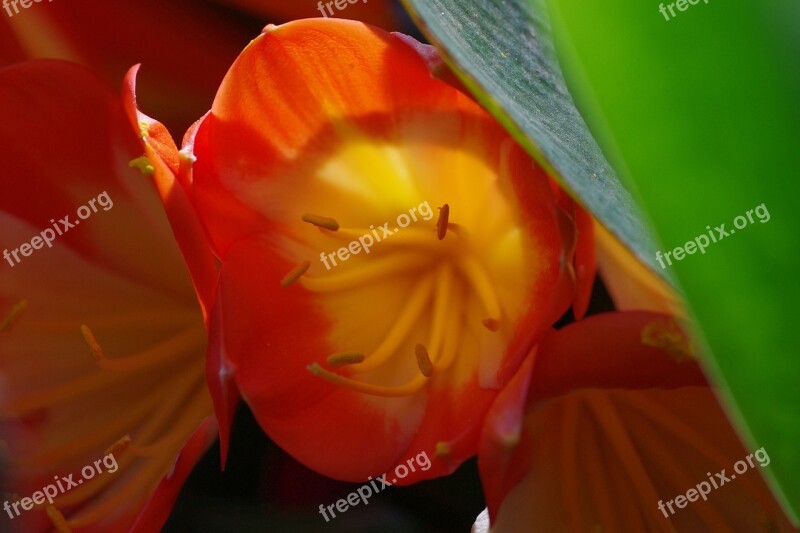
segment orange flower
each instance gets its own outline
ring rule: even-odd
[[[671,317],[647,312],[623,312],[592,316],[547,336],[491,408],[482,437],[479,464],[493,532],[515,531],[533,526],[544,531],[787,531],[792,529],[757,471],[768,461],[767,449],[751,455],[742,445],[687,348],[687,340]]]
[[[58,62],[16,64],[0,72],[0,142],[4,147],[4,194],[0,196],[0,248],[7,250],[0,277],[0,389],[0,424],[10,471],[3,490],[15,496],[2,498],[18,505],[0,516],[23,531],[67,530],[88,531],[157,530],[163,523],[188,472],[216,436],[211,400],[204,377],[207,336],[199,300],[210,303],[214,288],[206,284],[211,257],[207,250],[184,245],[183,254],[192,254],[193,272],[199,275],[196,293],[152,182],[127,164],[142,155],[144,147],[134,134],[119,99],[84,69]],[[26,509],[25,499],[69,475],[78,486],[63,484],[54,502]],[[176,233],[181,231],[178,188],[167,200]],[[157,171],[163,188],[168,180],[159,160],[155,167],[139,160],[146,175]],[[101,459],[103,473],[81,474]]]
[[[430,75],[431,48],[353,21],[305,20],[268,28],[245,49],[225,78],[210,113],[187,134],[183,153],[197,159],[192,168],[184,166],[178,180],[189,190],[223,266],[213,317],[214,369],[209,375],[224,438],[238,389],[266,431],[282,447],[313,469],[339,479],[363,480],[425,451],[438,455],[430,471],[413,474],[403,482],[449,473],[475,451],[482,417],[494,397],[540,335],[567,309],[574,293],[573,251],[581,247],[575,235],[575,204],[552,189],[545,173],[484,110],[460,91]]]

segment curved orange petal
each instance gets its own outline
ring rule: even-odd
[[[192,276],[193,283],[207,320],[212,306],[217,282],[218,271],[213,252],[206,237],[205,231],[185,188],[190,180],[192,157],[184,152],[179,152],[170,134],[162,124],[138,110],[136,99],[136,78],[139,66],[135,66],[128,71],[123,88],[123,101],[128,118],[134,130],[139,132],[144,156],[153,167],[153,180],[158,190],[173,232]]]
[[[50,515],[63,518],[74,531],[127,530],[155,488],[170,471],[184,443],[211,412],[211,403],[203,377],[206,334],[196,296],[152,183],[127,164],[143,150],[125,117],[120,99],[83,68],[60,62],[21,63],[0,72],[0,140],[8,150],[4,159],[7,179],[0,203],[0,248],[8,250],[12,261],[3,260],[0,282],[0,313],[4,318],[0,333],[0,429],[8,443],[9,474],[4,490],[26,498],[51,483],[54,476],[80,475],[83,469],[101,459],[117,465],[57,497]],[[24,512],[13,522],[25,531],[45,531],[53,527],[43,508]],[[180,461],[197,458],[195,441]],[[47,230],[52,230],[51,247],[41,243]],[[16,250],[21,260],[13,261]]]
[[[154,491],[131,527],[129,533],[147,533],[160,530],[166,522],[179,494],[181,488],[196,464],[217,438],[218,430],[215,418],[210,416],[204,420],[192,435],[180,451],[171,470]]]
[[[487,424],[478,463],[487,493],[493,532],[517,531],[520,524],[533,524],[545,531],[723,531],[786,528],[790,526],[758,472],[747,472],[714,491],[710,485],[707,498],[676,508],[673,499],[708,480],[710,473],[733,470],[735,463],[749,457],[709,387],[704,382],[696,362],[677,357],[664,346],[655,348],[649,341],[648,326],[666,319],[663,315],[641,312],[600,314],[570,325],[544,339],[533,358],[527,407],[519,440],[502,441],[495,427]],[[493,407],[490,419],[508,411],[508,406],[500,403]],[[659,505],[669,501],[676,512],[661,511]],[[758,461],[748,470],[759,470]]]

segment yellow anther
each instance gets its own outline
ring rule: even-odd
[[[82,335],[90,350],[90,352],[97,363],[100,363],[104,358],[103,351],[89,327],[85,325],[81,325],[81,331]]]
[[[21,315],[28,307],[28,300],[22,300],[22,301],[12,306],[10,311],[0,324],[0,332],[10,331]]]
[[[427,350],[424,345],[420,344],[416,344],[415,348],[415,352],[417,363],[421,373],[426,377],[431,377],[433,373],[433,365],[428,354]]]
[[[67,521],[61,512],[52,505],[48,505],[46,508],[46,513],[51,520],[56,530],[60,533],[71,533],[71,529]]]
[[[448,457],[451,453],[451,447],[449,443],[442,441],[436,443],[435,449],[435,453],[437,457]]]
[[[643,345],[662,349],[672,356],[679,363],[685,360],[694,358],[694,352],[689,338],[680,327],[676,321],[672,318],[663,317],[654,320],[645,325],[642,331],[640,340]]]
[[[338,222],[334,219],[329,217],[325,217],[313,214],[307,214],[302,215],[302,220],[309,223],[321,228],[324,228],[331,231],[337,231],[340,227]]]
[[[118,440],[113,444],[105,451],[104,455],[113,455],[115,456],[120,454],[126,450],[130,446],[131,442],[131,438],[128,434]]]
[[[347,352],[349,353],[338,353],[328,356],[327,361],[328,364],[333,367],[341,367],[360,363],[365,360],[365,354],[357,353]]]
[[[439,240],[443,240],[445,237],[447,232],[449,221],[449,204],[445,204],[439,208],[439,215],[437,221],[437,236]]]
[[[130,161],[128,167],[138,169],[142,174],[146,176],[152,176],[155,172],[155,168],[150,161],[146,156],[142,156],[137,158]]]
[[[310,261],[305,261],[291,271],[281,280],[280,285],[283,289],[295,283],[310,267]]]

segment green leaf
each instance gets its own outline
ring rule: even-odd
[[[653,255],[655,247],[634,201],[604,157],[572,102],[555,55],[543,3],[533,7],[520,0],[489,1],[483,0],[403,0],[410,13],[431,42],[436,45],[449,65],[476,97],[554,177],[560,181],[587,209],[624,243],[656,271]]]
[[[773,475],[796,514],[800,507],[800,416],[800,328],[793,323],[800,296],[797,268],[800,245],[800,218],[797,158],[800,153],[800,40],[797,33],[800,5],[796,0],[738,1],[663,2],[666,12],[672,4],[675,16],[664,17],[658,3],[627,0],[549,0],[559,39],[572,87],[594,118],[592,126],[608,148],[619,152],[621,165],[634,181],[673,263],[665,269],[674,271],[709,342],[714,358],[709,362],[744,433],[753,449],[764,447],[772,460],[765,472]],[[717,238],[720,223],[730,235],[676,262],[673,249],[710,232]]]

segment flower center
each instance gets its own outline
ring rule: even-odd
[[[337,385],[370,395],[390,397],[410,396],[423,388],[431,377],[444,374],[456,360],[464,338],[472,338],[500,331],[504,323],[502,305],[491,276],[476,252],[476,247],[465,227],[450,221],[450,206],[445,204],[440,207],[435,225],[422,225],[389,231],[385,240],[374,246],[372,256],[336,274],[308,275],[309,263],[305,262],[288,274],[280,284],[286,288],[297,281],[305,289],[321,296],[332,296],[343,291],[357,290],[370,284],[394,279],[406,280],[410,290],[382,337],[369,352],[350,351],[332,354],[325,359],[330,370],[315,362],[307,368],[313,373]],[[318,227],[320,232],[335,241],[353,242],[372,232],[375,228],[340,227],[337,221],[329,217],[306,214],[301,219]],[[407,368],[414,363],[414,367],[407,381],[398,385],[384,385],[373,383],[394,374],[408,374]],[[481,318],[476,320],[471,307],[478,307]]]

